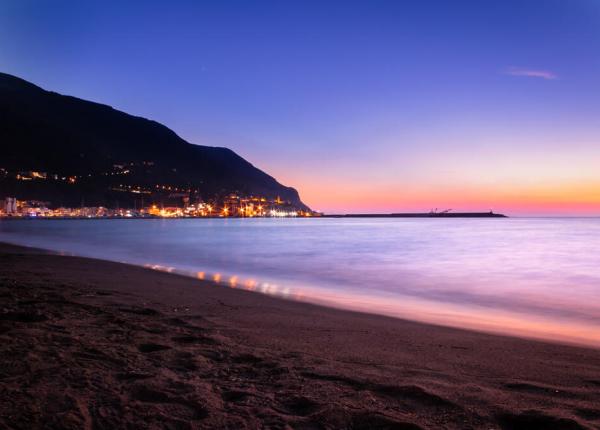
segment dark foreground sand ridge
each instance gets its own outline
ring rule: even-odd
[[[194,280],[115,263],[54,255],[3,245],[0,253],[0,428],[112,429],[131,428],[416,429],[600,429],[600,351],[476,333],[285,301]]]

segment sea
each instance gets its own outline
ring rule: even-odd
[[[216,282],[224,288],[238,288],[288,299],[459,328],[600,347],[600,218],[492,218],[488,219],[316,218],[247,218],[236,219],[0,220],[0,241],[51,250],[60,253],[128,263]]]

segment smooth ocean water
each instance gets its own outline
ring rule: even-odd
[[[293,299],[453,326],[600,346],[600,219],[345,219],[202,219],[156,220],[0,220],[0,241],[49,249],[75,255],[132,263],[218,281],[223,286],[248,289]]]

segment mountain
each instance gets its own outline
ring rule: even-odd
[[[157,122],[118,111],[109,106],[47,91],[15,76],[0,73],[0,197],[13,195],[21,199],[49,200],[53,205],[79,206],[83,202],[89,206],[131,206],[139,204],[141,199],[160,201],[186,194],[204,200],[217,199],[233,193],[244,196],[254,195],[271,199],[279,198],[300,209],[307,209],[294,188],[284,186],[227,148],[195,145],[188,143],[171,130]]]

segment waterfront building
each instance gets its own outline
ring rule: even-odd
[[[17,213],[17,202],[16,198],[12,197],[6,197],[4,201],[3,208],[5,214],[8,215],[16,215]]]

